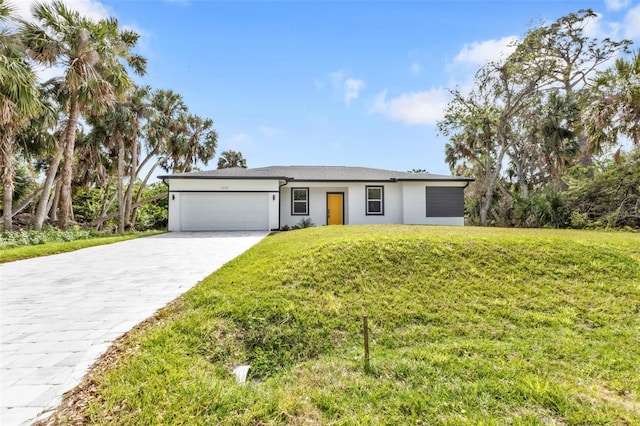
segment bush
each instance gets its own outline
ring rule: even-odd
[[[532,192],[526,197],[515,195],[513,208],[515,224],[522,227],[544,227],[559,228],[564,227],[567,221],[567,216],[565,202],[562,193],[551,190],[542,190]]]
[[[609,160],[597,167],[593,167],[588,174],[579,169],[573,173],[569,188],[565,193],[565,197],[571,216],[571,226],[586,228],[625,228],[640,229],[640,149],[627,154],[621,154],[618,161]]]
[[[286,231],[300,229],[314,227],[315,225],[310,218],[304,218],[299,221],[296,225],[291,226],[287,225],[283,225],[281,228],[281,231]]]
[[[66,231],[50,226],[45,226],[42,231],[31,230],[7,231],[0,233],[0,249],[5,249],[14,247],[43,244],[51,242],[67,242],[77,240],[109,235],[109,233],[101,232],[91,229],[83,229],[77,226],[73,227]]]
[[[137,213],[135,225],[135,229],[141,231],[156,229],[165,229],[168,224],[168,197],[165,197],[158,200],[148,203],[142,205],[137,209]],[[142,199],[148,198],[158,194],[166,194],[166,187],[162,182],[157,182],[145,188],[142,195]]]

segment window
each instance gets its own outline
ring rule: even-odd
[[[309,188],[292,188],[291,192],[292,204],[292,215],[309,215]]]
[[[366,215],[384,215],[384,205],[383,201],[384,191],[384,186],[366,186]]]

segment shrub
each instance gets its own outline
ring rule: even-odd
[[[282,231],[286,231],[300,229],[314,227],[315,225],[310,218],[304,218],[299,221],[296,225],[291,226],[287,225],[283,225],[280,229]]]
[[[572,211],[572,226],[612,228],[626,228],[640,229],[640,171],[640,150],[635,150],[628,154],[621,154],[617,162],[612,160],[607,161],[597,167],[591,169],[593,176],[585,176],[585,172],[580,169],[573,173],[569,188],[564,195],[570,211]]]
[[[110,235],[109,233],[97,231],[92,229],[83,229],[77,226],[65,231],[55,227],[46,225],[42,231],[31,230],[5,231],[0,233],[0,249],[5,249],[14,247],[44,244],[50,242],[66,242],[94,237]]]

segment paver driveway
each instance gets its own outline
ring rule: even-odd
[[[115,339],[193,286],[209,274],[262,239],[266,232],[213,232],[209,233],[170,233],[55,255],[0,265],[0,424],[7,426],[29,424],[42,413],[48,413],[59,404],[62,394],[75,387],[91,365]]]

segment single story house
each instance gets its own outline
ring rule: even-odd
[[[413,173],[358,167],[311,166],[274,166],[253,169],[233,168],[159,176],[168,185],[169,199],[169,231],[268,230],[277,230],[286,225],[293,226],[306,218],[316,226],[338,224],[417,224],[464,225],[464,188],[474,179],[423,173]]]

